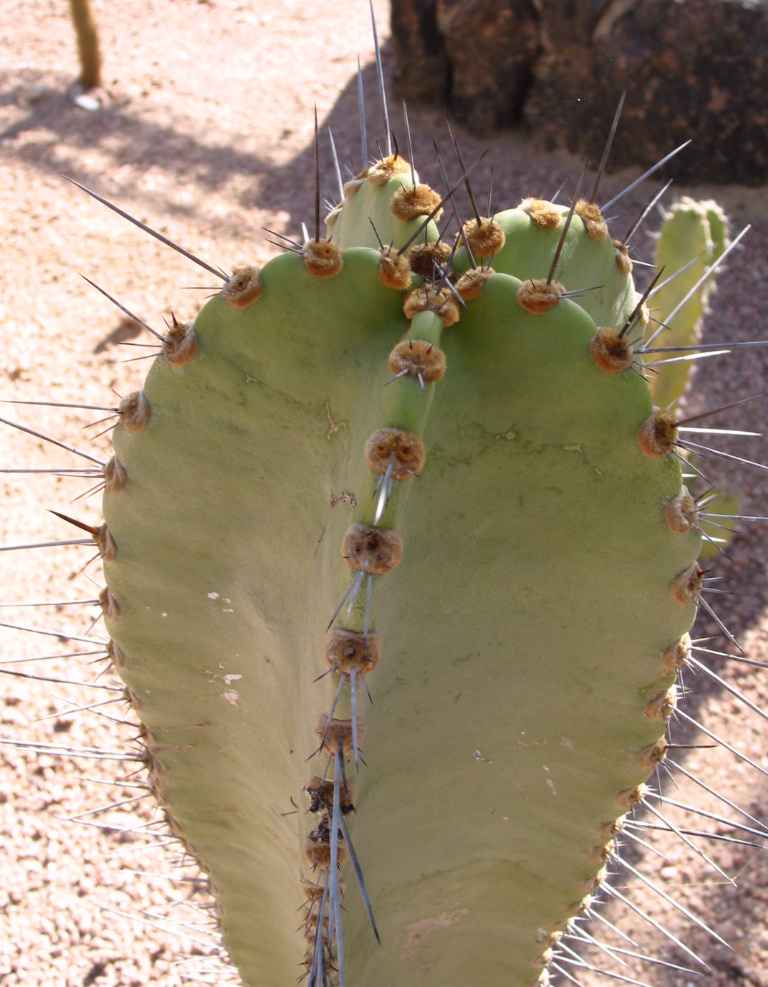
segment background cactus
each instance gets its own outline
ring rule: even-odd
[[[405,320],[399,313],[400,301],[396,291],[389,287],[386,291],[377,287],[370,320],[382,323],[382,337],[374,337],[372,342],[369,338],[370,329],[366,326],[365,338],[361,340],[353,375],[364,396],[356,397],[353,390],[351,398],[340,399],[341,409],[335,407],[334,402],[330,403],[334,422],[342,422],[341,434],[334,432],[332,439],[326,438],[328,431],[328,416],[324,402],[319,399],[312,401],[313,390],[319,387],[318,378],[323,372],[339,371],[339,354],[333,352],[321,356],[329,363],[312,364],[311,359],[319,359],[316,333],[311,332],[307,338],[307,329],[314,329],[321,300],[328,303],[328,312],[324,312],[321,321],[328,324],[331,339],[347,340],[347,348],[349,348],[350,330],[346,328],[351,321],[354,332],[359,333],[359,323],[366,321],[363,317],[370,310],[364,306],[359,285],[364,285],[367,264],[370,275],[379,262],[375,255],[352,252],[349,258],[344,256],[344,266],[335,279],[316,281],[303,273],[301,261],[290,257],[267,267],[262,278],[264,287],[262,297],[255,300],[244,312],[230,312],[225,296],[212,303],[194,324],[203,344],[190,362],[173,370],[166,369],[162,359],[153,371],[145,389],[152,417],[142,422],[141,402],[133,401],[122,410],[121,422],[115,442],[119,454],[123,451],[127,461],[133,456],[137,467],[142,465],[142,455],[149,456],[149,461],[161,468],[165,455],[165,443],[159,442],[158,452],[151,453],[154,437],[165,424],[177,429],[169,434],[179,437],[194,446],[195,440],[189,428],[173,424],[186,405],[189,408],[192,399],[186,398],[184,390],[174,392],[172,385],[178,385],[180,381],[193,381],[197,363],[214,362],[218,346],[228,355],[221,361],[229,364],[230,378],[239,380],[240,391],[235,391],[246,409],[254,399],[251,394],[253,387],[259,392],[272,382],[275,373],[281,387],[290,384],[292,390],[280,393],[293,394],[298,403],[304,401],[304,411],[299,407],[293,410],[300,417],[307,414],[307,408],[311,413],[307,417],[313,423],[316,434],[302,437],[303,442],[307,443],[307,463],[318,466],[293,477],[287,472],[285,486],[277,485],[278,476],[268,476],[268,482],[274,482],[279,489],[276,491],[282,498],[285,492],[307,488],[307,473],[330,500],[336,493],[334,485],[328,479],[322,483],[323,470],[340,470],[343,479],[350,480],[341,489],[365,490],[366,485],[374,481],[365,465],[362,455],[366,439],[370,437],[371,429],[378,426],[404,425],[402,408],[397,403],[400,399],[398,393],[414,398],[415,407],[407,412],[414,415],[413,421],[408,422],[414,429],[423,430],[419,403],[432,396],[432,390],[435,390],[435,404],[424,430],[427,445],[427,468],[421,476],[405,480],[403,489],[412,489],[407,511],[400,511],[399,497],[391,501],[392,523],[401,524],[405,540],[405,554],[402,566],[382,586],[381,599],[377,588],[375,603],[377,627],[381,625],[384,644],[383,657],[371,684],[382,683],[376,691],[382,690],[385,697],[389,697],[389,677],[397,674],[395,664],[390,660],[390,641],[394,640],[396,646],[401,631],[403,643],[399,650],[404,656],[400,664],[400,676],[403,665],[413,653],[424,654],[424,678],[428,673],[432,677],[422,684],[423,704],[418,704],[418,708],[424,708],[427,718],[431,717],[429,703],[435,703],[435,692],[441,696],[439,675],[446,674],[439,661],[434,663],[437,669],[433,676],[429,670],[433,667],[430,655],[441,641],[425,640],[424,627],[410,620],[410,626],[401,628],[402,613],[407,606],[413,606],[414,601],[424,601],[424,614],[438,613],[442,619],[434,631],[445,636],[441,653],[448,648],[453,649],[464,640],[459,631],[474,642],[477,638],[477,627],[456,628],[456,616],[442,613],[443,598],[438,586],[432,587],[433,571],[439,573],[440,582],[465,576],[451,572],[451,561],[456,556],[450,546],[440,544],[441,538],[446,540],[445,529],[461,530],[460,518],[456,518],[456,490],[448,487],[464,487],[464,484],[442,483],[442,492],[434,471],[439,468],[443,480],[462,472],[462,465],[452,461],[456,457],[461,458],[453,450],[464,451],[465,460],[462,476],[467,475],[468,501],[473,505],[473,515],[477,508],[476,503],[486,503],[474,495],[471,484],[475,481],[479,485],[479,493],[488,496],[489,484],[484,480],[489,469],[491,476],[497,468],[499,477],[507,478],[501,469],[510,460],[514,466],[523,462],[525,468],[536,465],[537,450],[524,445],[522,451],[514,447],[519,437],[512,428],[506,428],[503,433],[496,433],[491,426],[500,409],[506,414],[510,408],[520,407],[519,417],[527,424],[529,420],[533,423],[530,427],[536,432],[537,416],[531,413],[531,406],[539,407],[540,396],[537,388],[531,388],[530,380],[536,367],[547,366],[547,377],[552,369],[557,370],[557,361],[550,358],[561,356],[569,358],[573,355],[566,349],[546,347],[546,338],[542,341],[541,325],[553,330],[569,333],[563,337],[574,344],[574,353],[578,351],[577,343],[583,343],[594,335],[595,324],[580,310],[587,307],[585,299],[578,299],[578,310],[575,303],[568,299],[558,300],[553,313],[537,315],[524,314],[515,307],[519,286],[513,282],[514,294],[509,282],[497,280],[500,276],[494,276],[483,288],[480,297],[471,301],[458,324],[445,330],[440,345],[444,346],[448,357],[448,372],[444,380],[430,387],[425,395],[414,378],[396,381],[384,390],[384,382],[391,370],[383,376],[389,345],[384,346],[385,339],[389,344],[393,341],[384,336],[388,318],[381,318],[382,307],[386,313],[386,299],[389,299],[394,311],[391,316],[391,329],[394,338],[399,338],[399,331],[405,327]],[[121,633],[124,635],[120,654],[117,655],[119,663],[123,663],[127,677],[137,676],[135,693],[139,699],[143,675],[151,671],[142,667],[145,664],[138,649],[134,653],[130,648],[133,634],[137,635],[137,643],[145,630],[157,635],[157,621],[147,621],[131,609],[136,606],[130,600],[132,594],[120,588],[124,578],[135,594],[134,599],[142,599],[142,593],[148,593],[149,587],[135,563],[139,557],[144,557],[142,552],[136,551],[132,561],[130,548],[127,569],[123,568],[120,555],[120,538],[114,538],[119,552],[110,564],[108,576],[115,600],[108,607],[113,613],[110,616],[110,627],[116,641],[119,642]],[[448,790],[450,796],[456,785],[464,792],[476,783],[476,769],[494,758],[480,748],[473,748],[472,753],[480,756],[473,757],[467,784],[457,783],[456,764],[460,765],[460,751],[454,763],[451,757],[451,743],[467,738],[461,731],[467,726],[469,729],[477,729],[460,723],[452,732],[450,723],[446,723],[448,747],[442,748],[442,761],[437,757],[437,752],[429,759],[429,750],[424,751],[423,774],[417,771],[412,780],[420,783],[414,800],[401,799],[401,786],[407,782],[393,777],[389,792],[386,787],[379,789],[383,810],[379,817],[382,832],[393,802],[398,807],[398,812],[411,811],[416,819],[425,819],[423,780],[433,776],[432,764],[444,764],[446,769],[451,771],[452,786]],[[292,611],[300,604],[308,623],[313,613],[316,616],[329,615],[327,603],[332,611],[341,595],[349,586],[349,577],[345,565],[334,557],[345,526],[339,518],[334,519],[334,528],[330,534],[338,536],[335,540],[326,533],[321,543],[320,571],[337,572],[339,587],[329,587],[338,591],[331,594],[323,581],[323,592],[331,597],[325,601],[312,601],[311,590],[301,593],[292,582],[284,594],[272,591],[278,600],[281,596],[280,605]],[[279,285],[282,277],[289,287],[286,292],[289,302],[278,302],[279,315],[283,325],[296,323],[291,339],[275,341],[272,347],[275,358],[251,368],[244,375],[253,379],[243,381],[238,378],[244,366],[248,366],[248,361],[261,360],[243,343],[242,348],[238,342],[237,357],[243,357],[244,365],[230,355],[226,345],[230,341],[227,337],[239,333],[236,337],[250,340],[252,335],[247,330],[257,326],[262,337],[275,333],[277,320],[270,308],[270,277],[276,286]],[[375,875],[390,870],[392,861],[386,856],[386,832],[377,833],[375,828],[366,829],[363,814],[366,805],[376,806],[376,785],[379,783],[372,765],[372,771],[361,773],[360,782],[371,786],[367,791],[365,787],[359,787],[360,814],[353,832],[366,865],[366,871],[372,888]],[[388,707],[379,712],[375,709],[368,712],[368,734],[365,740],[367,759],[386,775],[389,757],[396,758],[398,751],[388,749],[392,747],[392,723],[400,707],[396,704],[398,690],[402,696],[405,687],[396,680],[391,682],[391,690],[394,693]],[[572,464],[562,462],[562,450],[579,457],[581,461],[586,457],[583,443],[581,449],[578,442],[567,441],[579,437],[571,435],[569,430],[579,431],[585,423],[578,419],[574,421],[564,414],[567,409],[555,407],[551,413],[560,412],[554,423],[564,428],[562,448],[550,450],[547,466],[556,472],[561,471],[561,480],[571,482]],[[516,544],[531,545],[531,554],[541,543],[530,531],[530,515],[509,519],[509,502],[506,488],[499,499],[500,503],[487,511],[487,523],[495,536],[494,525],[503,524],[499,530],[504,531],[503,523],[520,524],[527,530],[513,533]],[[178,705],[178,693],[169,694],[164,704],[158,703],[158,707],[162,706],[160,733],[176,734],[176,736],[158,739],[161,744],[163,739],[168,740],[171,747],[183,747],[178,735],[182,729],[189,729],[182,721],[185,719]],[[445,594],[448,598],[473,599],[479,620],[483,614],[483,607],[489,612],[494,608],[494,594],[501,592],[503,606],[509,602],[508,592],[504,587],[488,594],[485,575],[478,586],[471,587],[462,584],[458,593]],[[509,379],[503,368],[496,366],[498,353],[501,347],[511,347],[510,356],[522,360],[521,380],[529,383],[528,389],[522,388],[520,395],[508,396]],[[120,504],[120,495],[130,490],[130,481],[123,491],[112,490],[107,498],[108,524],[123,525],[129,540],[133,531],[138,531],[138,524],[131,523],[132,508],[124,515],[126,499]],[[306,730],[306,718],[311,719],[312,705],[316,703],[324,708],[334,689],[326,689],[323,693],[324,685],[329,685],[328,680],[312,694],[308,687],[305,706],[301,691],[304,687],[299,683],[294,710]],[[587,366],[597,373],[592,363],[581,365],[567,361],[560,371],[559,388],[556,373],[549,384],[552,395],[551,404],[556,405],[565,388],[569,387],[574,371],[583,370],[587,372]],[[242,712],[242,693],[237,689],[239,680],[222,683],[234,687],[215,694],[221,702],[214,704],[218,716],[222,708],[227,712],[235,711],[237,716]],[[578,281],[561,272],[566,271],[576,247],[584,241],[584,226],[581,230],[581,238],[574,244],[573,229],[567,246],[575,249],[566,251],[562,259],[562,267],[558,269],[558,279],[567,280],[566,287],[578,289],[586,286]],[[536,507],[541,508],[542,526],[550,524],[554,512],[555,517],[563,505],[562,494],[545,492],[544,502]],[[367,491],[367,496],[358,496],[359,512],[350,511],[349,520],[361,519],[371,521],[370,513],[378,502],[375,487]],[[472,550],[483,553],[482,561],[486,566],[493,561],[495,552],[500,551],[495,538],[484,541],[481,532],[477,539],[480,546],[470,546]],[[424,335],[437,334],[439,327],[430,311],[416,315],[415,328]],[[299,369],[287,372],[287,365],[280,365],[281,350],[289,343],[297,348],[303,357],[295,360]],[[510,671],[500,659],[506,655],[503,642],[486,643],[483,651],[491,656],[492,660],[495,648],[500,655],[493,669],[504,675]],[[162,540],[150,537],[146,546],[147,557],[158,558],[169,554],[170,540],[163,545]],[[360,923],[360,917],[352,916],[352,931],[349,951],[353,968],[360,963],[359,956],[364,955],[356,946],[355,922]],[[133,491],[150,499],[147,501],[156,511],[163,501],[157,490],[147,488]],[[290,504],[298,510],[303,523],[307,528],[318,526],[319,517],[313,519],[303,504]],[[541,234],[549,238],[543,241],[548,250],[542,252],[552,259],[557,244],[557,230]],[[175,764],[183,764],[185,753],[176,751],[158,751],[157,762],[161,767],[166,755],[171,762],[176,754]],[[476,425],[487,413],[489,421],[484,427],[489,434],[486,437],[464,433],[471,432],[466,423]],[[333,448],[333,444],[342,445],[338,455],[340,463],[327,464],[328,448]],[[484,454],[478,458],[491,460],[491,464],[483,464],[483,469],[476,470],[477,476],[472,476],[473,459],[478,457],[478,451]],[[512,472],[511,492],[523,497],[529,492],[528,478],[524,486],[517,490],[514,485],[516,471]],[[221,478],[224,475],[220,472],[209,480],[216,486],[211,492],[213,500],[221,489]],[[314,654],[322,652],[322,632],[319,641],[311,641],[306,649]],[[520,217],[528,222],[528,235],[541,232],[535,228],[535,222],[523,211]],[[631,490],[632,498],[637,494],[634,487],[619,488],[616,499],[625,499]],[[168,723],[168,708],[178,710],[179,726]],[[587,525],[587,530],[599,533],[600,525],[605,520],[595,515],[594,523]],[[489,392],[474,395],[475,381],[482,379]],[[561,232],[567,211],[563,206],[554,211],[559,215],[557,221]],[[172,485],[181,480],[169,469],[162,475]],[[496,557],[496,566],[506,566],[508,560],[504,551]],[[214,733],[219,729],[218,725],[199,725],[198,730]],[[250,566],[250,551],[255,551],[249,547],[249,554],[242,556],[242,566],[246,572]],[[189,634],[187,628],[181,627],[182,636],[178,644],[180,654],[184,651],[184,635]],[[156,700],[151,699],[142,713],[151,722],[151,707]],[[553,424],[545,415],[539,428],[547,435],[546,429]],[[409,566],[421,566],[421,579],[408,572]],[[276,894],[300,894],[298,884]],[[640,510],[644,498],[640,497],[631,504],[631,511]],[[587,473],[603,463],[584,463],[582,469]],[[404,730],[415,729],[419,724],[399,723],[396,725]],[[446,499],[433,518],[430,506]],[[440,296],[440,307],[442,308],[451,303],[451,297]],[[296,841],[291,842],[291,860],[295,868]],[[262,491],[266,503],[271,509],[275,499]],[[482,566],[470,566],[471,553],[467,560],[467,569],[482,572]],[[350,292],[345,286],[345,279],[350,279],[356,288]],[[498,379],[498,396],[495,399],[492,385],[495,378]],[[442,807],[437,807],[434,819],[442,821]],[[248,499],[246,514],[255,502],[253,493]],[[182,513],[180,504],[176,504],[178,515],[173,515],[173,525]],[[587,499],[578,500],[575,508],[588,506]],[[295,517],[286,522],[289,530],[294,531]],[[233,557],[239,554],[241,548],[240,540],[233,550]],[[127,610],[121,605],[121,594],[129,601]],[[162,412],[165,400],[174,414]],[[369,932],[365,930],[366,941],[363,948],[367,956]],[[461,414],[467,417],[457,421],[453,418],[461,408]],[[564,576],[564,590],[571,591],[570,583]],[[517,619],[514,614],[508,617],[514,629]],[[311,452],[313,445],[322,451],[322,456]],[[177,341],[183,341],[187,333],[177,333]],[[463,680],[467,679],[466,673],[452,672]],[[286,460],[300,457],[291,457],[289,449],[284,450]],[[228,608],[222,608],[220,617],[225,628],[224,614]],[[403,852],[407,862],[408,847],[404,840]],[[308,307],[306,317],[301,318],[302,306]],[[263,440],[262,428],[253,441]],[[286,471],[290,465],[298,471],[298,464],[286,462]],[[572,538],[572,526],[562,523]],[[457,822],[457,832],[452,835],[464,837]],[[495,452],[496,443],[502,444],[502,452]],[[488,366],[496,373],[487,378]],[[156,781],[162,782],[160,770],[156,773]],[[386,976],[386,965],[379,968],[384,971],[377,975]],[[229,721],[226,716],[222,719],[225,730]],[[536,347],[544,347],[544,359]],[[428,739],[437,742],[439,732]],[[487,325],[493,326],[489,341]],[[486,934],[491,932],[490,924],[484,926]],[[175,453],[178,443],[169,442]],[[341,294],[342,301],[337,301],[334,292]],[[221,671],[222,676],[240,674]],[[194,503],[199,501],[199,492],[193,496]],[[425,298],[428,307],[436,301]],[[173,650],[163,641],[163,650]],[[301,755],[297,751],[295,761],[300,762]],[[435,844],[436,853],[441,850],[440,843]],[[440,550],[447,552],[445,559],[440,556]],[[616,684],[619,696],[621,693],[621,683]],[[627,729],[622,716],[621,730]],[[613,259],[613,254],[604,251],[604,255]],[[545,447],[538,455],[548,455]],[[347,309],[354,309],[350,320]],[[634,387],[643,388],[639,379]],[[154,598],[147,605],[158,605]],[[489,703],[480,704],[485,712]],[[540,270],[542,276],[547,275],[544,267]],[[258,546],[258,532],[255,534],[255,544]],[[432,592],[437,598],[430,604]],[[531,755],[531,763],[535,763],[536,755]],[[488,580],[492,585],[498,585],[498,581]],[[193,411],[194,421],[200,412]],[[487,352],[486,362],[483,363],[482,356]],[[167,592],[165,581],[161,593]],[[324,625],[324,620],[320,621],[319,632]],[[646,724],[650,732],[654,723]],[[163,611],[171,616],[173,609]],[[193,697],[196,706],[200,696]],[[210,384],[206,384],[206,393],[210,391]],[[164,383],[163,374],[170,374]],[[579,581],[585,584],[589,582],[588,578]],[[375,395],[381,393],[385,396],[379,399]],[[511,330],[508,334],[503,333],[504,328]],[[265,341],[265,351],[271,352]],[[428,621],[428,631],[434,630]],[[386,196],[394,190],[383,191]],[[317,635],[318,628],[309,633]],[[382,912],[378,913],[383,926]],[[642,397],[642,389],[635,392]],[[114,518],[110,517],[110,511],[114,510]],[[608,587],[615,594],[615,586]],[[533,640],[540,647],[534,633]],[[379,742],[374,743],[378,731]],[[429,949],[428,942],[421,949]],[[132,429],[143,424],[143,429]],[[547,633],[551,633],[551,628],[544,628]],[[173,632],[173,637],[178,633],[178,627]],[[686,536],[686,545],[692,536]],[[428,882],[425,882],[425,892],[428,890]],[[526,277],[539,272],[526,273]],[[545,498],[550,497],[555,499],[549,502]],[[371,386],[371,381],[381,386]],[[375,402],[382,400],[379,408]],[[385,935],[385,947],[387,949],[387,936]],[[175,565],[175,559],[167,564]],[[330,472],[331,479],[337,474]],[[620,430],[620,421],[615,426]],[[149,441],[142,446],[143,439]],[[503,519],[503,523],[498,520],[499,515]],[[594,566],[590,565],[590,576]],[[522,927],[522,916],[518,924]],[[612,305],[609,296],[607,304]],[[357,334],[350,338],[357,340]],[[590,439],[589,447],[595,441]],[[372,956],[372,963],[378,959]],[[348,892],[347,901],[352,897]],[[462,337],[459,333],[466,329]],[[522,436],[524,444],[527,436]],[[624,497],[619,497],[624,489]],[[673,546],[677,540],[671,539]],[[231,743],[231,738],[227,738],[227,743]],[[169,772],[169,780],[174,771]],[[590,873],[595,869],[590,865]],[[617,384],[618,378],[611,381]],[[217,406],[216,416],[220,414]],[[131,470],[127,472],[130,480]],[[587,413],[588,420],[592,412]],[[298,669],[292,671],[298,675]],[[462,572],[467,572],[463,565]],[[302,776],[302,783],[307,777]],[[476,399],[477,405],[471,403]],[[228,691],[229,697],[223,694]],[[439,626],[443,622],[446,627]]]
[[[659,337],[664,345],[692,346],[701,340],[702,323],[715,282],[715,277],[707,279],[678,310],[680,304],[699,281],[704,271],[718,259],[730,243],[727,216],[713,200],[697,201],[683,196],[665,213],[656,247],[655,265],[670,275],[689,263],[686,270],[668,284],[660,287],[655,296],[657,311],[675,314]],[[685,392],[693,366],[692,362],[682,361],[669,367],[662,375],[652,377],[651,386],[654,399],[659,406],[665,407],[679,400]]]
[[[730,243],[728,221],[722,209],[712,200],[697,201],[689,197],[682,197],[665,213],[656,246],[655,259],[656,268],[671,273],[687,268],[665,286],[662,282],[654,297],[658,312],[676,313],[666,320],[658,341],[669,346],[695,346],[701,339],[703,321],[716,281],[715,277],[708,278],[695,290],[703,273],[719,258]],[[651,376],[650,383],[654,401],[661,407],[673,407],[683,398],[689,385],[694,363],[683,358],[677,363],[667,365],[663,374]],[[742,498],[736,491],[725,490],[709,501],[709,509],[714,512],[736,515],[741,514]],[[731,541],[733,527],[723,526],[702,547],[702,557],[710,558]]]

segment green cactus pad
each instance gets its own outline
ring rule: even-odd
[[[358,178],[346,184],[343,202],[326,217],[327,232],[333,243],[342,249],[352,246],[368,246],[375,249],[378,245],[377,234],[385,245],[392,243],[398,249],[416,233],[426,217],[422,216],[409,220],[400,219],[393,210],[393,203],[400,192],[413,188],[411,168],[401,157],[393,156],[368,169]],[[426,232],[426,239],[431,242],[438,239],[438,231],[434,222],[430,222]],[[415,184],[419,182],[418,174],[414,171]],[[394,169],[399,169],[390,177],[386,176]]]
[[[405,552],[398,569],[374,578],[373,620],[383,653],[368,681],[376,703],[364,709],[362,745],[367,766],[352,776],[357,811],[349,824],[375,905],[384,945],[373,941],[348,863],[344,869],[348,984],[360,987],[535,983],[549,935],[577,912],[602,863],[601,852],[630,792],[650,774],[649,748],[665,733],[658,701],[674,679],[662,656],[692,625],[696,600],[676,601],[673,584],[698,557],[700,533],[672,531],[664,507],[681,489],[680,467],[672,456],[648,457],[637,438],[652,409],[648,387],[638,374],[600,371],[589,350],[597,325],[584,306],[565,299],[545,315],[530,315],[516,302],[520,280],[498,272],[447,330],[430,310],[406,320],[402,295],[379,283],[377,252],[361,247],[344,250],[342,270],[333,278],[316,278],[291,254],[270,262],[261,272],[262,296],[242,310],[215,297],[195,320],[198,354],[181,368],[156,360],[144,388],[152,416],[142,432],[116,428],[113,443],[129,479],[122,490],[106,492],[103,511],[118,553],[104,568],[121,614],[108,620],[119,666],[146,727],[154,783],[177,828],[213,878],[228,950],[250,987],[293,982],[307,945],[297,926],[304,839],[316,821],[303,811],[302,787],[327,758],[305,759],[318,745],[317,724],[337,691],[333,675],[323,679],[326,627],[352,577],[340,549],[350,523],[371,523],[376,481],[362,456],[368,438],[384,426],[421,433],[428,453],[422,474],[402,481],[379,524],[401,534]],[[446,377],[423,388],[412,375],[391,381],[389,353],[407,332],[445,350]],[[521,248],[511,246],[524,213],[507,221],[509,256],[529,257],[522,278],[544,275],[556,238],[524,228]],[[625,310],[635,291],[628,280],[602,302],[598,321]],[[572,286],[583,287],[605,258],[574,270]],[[336,625],[360,620],[360,600]],[[292,796],[302,811],[289,816]]]
[[[593,238],[587,234],[583,220],[576,214],[569,228],[555,276],[569,292],[590,289],[577,298],[578,304],[588,312],[598,326],[621,326],[635,306],[637,298],[630,272],[623,271],[617,258],[619,251],[609,236]],[[485,260],[494,270],[515,276],[523,280],[546,278],[570,207],[534,200],[525,200],[519,207],[499,212],[494,218],[507,237],[502,251]],[[527,202],[540,203],[554,214],[560,214],[559,225],[539,225],[523,207]],[[461,272],[472,265],[466,250],[462,247],[457,252],[455,267]]]

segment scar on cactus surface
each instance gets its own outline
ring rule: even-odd
[[[104,522],[90,526],[68,508],[57,517],[103,560],[107,588],[99,598],[110,637],[106,652],[144,726],[131,753],[165,809],[168,832],[209,870],[218,896],[225,947],[247,984],[289,983],[303,963],[309,984],[560,983],[598,968],[621,979],[623,954],[602,914],[606,900],[635,901],[626,881],[638,869],[627,847],[658,825],[695,847],[701,831],[672,820],[670,790],[649,777],[679,760],[670,732],[691,717],[674,684],[683,665],[706,671],[712,652],[746,660],[733,640],[690,641],[696,609],[720,611],[715,585],[696,560],[714,521],[703,505],[707,482],[684,461],[702,421],[715,433],[732,424],[730,405],[690,419],[654,409],[645,373],[672,358],[653,322],[657,280],[638,290],[626,242],[612,237],[604,218],[621,198],[604,201],[598,180],[566,204],[530,197],[504,211],[477,208],[478,160],[464,162],[455,143],[442,193],[432,196],[394,146],[389,123],[381,157],[361,156],[321,232],[318,206],[297,240],[276,233],[286,252],[258,270],[247,264],[227,272],[192,256],[219,285],[196,319],[154,333],[153,364],[142,389],[107,407],[115,455],[105,463],[87,457],[75,473],[104,488]],[[693,975],[709,970],[693,946],[658,929],[666,944],[642,962]],[[764,824],[730,805],[734,832],[763,838]],[[465,186],[472,211],[453,220],[454,192]],[[341,489],[355,492],[346,514],[328,507]],[[347,424],[329,440],[324,411]],[[238,670],[210,680],[222,657]]]

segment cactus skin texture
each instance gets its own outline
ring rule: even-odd
[[[327,799],[322,818],[306,812],[305,786],[333,760],[338,785],[356,805],[347,822],[372,898],[383,944],[375,942],[342,839],[346,984],[368,987],[547,983],[548,947],[595,891],[621,822],[664,750],[666,721],[675,706],[674,683],[697,607],[701,534],[696,517],[676,510],[685,491],[671,444],[675,427],[655,416],[649,387],[621,342],[621,327],[647,328],[627,259],[586,205],[575,210],[553,284],[544,284],[569,210],[533,199],[465,231],[477,249],[457,251],[455,293],[412,272],[396,287],[387,278],[393,251],[377,248],[367,216],[379,216],[382,240],[402,243],[419,221],[387,218],[400,189],[411,187],[410,168],[398,159],[399,178],[380,180],[376,165],[349,184],[329,227],[336,243],[312,241],[255,269],[238,270],[154,362],[141,393],[114,431],[115,477],[104,493],[104,517],[115,548],[104,556],[112,607],[106,616],[114,659],[144,724],[151,779],[173,827],[213,877],[229,954],[250,987],[293,983],[299,963],[340,962],[336,947],[295,924],[308,882],[322,889],[330,868],[323,829],[337,817]],[[374,669],[354,680],[347,667],[325,658],[330,642],[345,634],[380,647]],[[333,716],[357,728],[338,756],[319,722],[338,697]],[[597,284],[603,287],[572,299],[562,295]],[[415,243],[436,240],[430,224]],[[292,797],[302,809],[286,816]]]
[[[656,248],[655,263],[658,269],[664,268],[667,275],[680,269],[695,257],[696,261],[683,273],[654,296],[653,305],[658,313],[670,313],[696,284],[707,267],[715,263],[729,245],[729,223],[723,211],[713,200],[698,201],[686,196],[675,202],[665,214]],[[715,277],[710,277],[699,288],[670,323],[669,328],[659,336],[659,345],[693,346],[700,341],[703,318],[707,312],[708,302],[716,286]],[[654,401],[662,408],[683,397],[693,368],[690,362],[680,362],[669,367],[664,373],[654,377],[651,385]]]

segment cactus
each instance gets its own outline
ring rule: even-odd
[[[670,346],[691,347],[694,352],[673,356],[678,362],[667,365],[663,374],[654,374],[650,380],[652,397],[660,407],[672,407],[684,396],[689,384],[694,362],[689,358],[698,356],[695,346],[701,341],[702,325],[715,284],[715,278],[711,277],[700,283],[700,279],[707,269],[716,263],[730,243],[728,221],[722,209],[713,200],[697,201],[686,196],[675,202],[665,214],[656,247],[655,262],[657,269],[672,272],[670,283],[660,285],[653,299],[658,313],[668,313],[663,325],[656,329],[660,343]],[[734,491],[724,491],[708,503],[710,511],[740,515],[743,497]],[[701,558],[711,558],[731,543],[733,528],[723,526],[702,545]]]
[[[665,215],[656,248],[655,265],[671,274],[680,270],[681,274],[668,284],[659,286],[654,301],[659,313],[676,313],[673,318],[667,320],[659,338],[664,345],[693,346],[700,341],[703,320],[715,283],[715,278],[709,278],[688,298],[689,292],[696,285],[707,268],[715,263],[729,245],[728,221],[721,208],[712,201],[696,201],[686,196],[677,201]],[[681,398],[687,387],[692,365],[690,361],[682,360],[651,381],[652,395],[659,406],[666,407]]]
[[[451,246],[438,238],[459,181],[439,195],[420,181],[411,163],[391,148],[347,183],[321,237],[319,166],[313,236],[282,240],[283,253],[259,270],[247,264],[225,273],[192,256],[222,284],[193,321],[158,335],[158,352],[143,387],[115,408],[114,456],[96,469],[104,485],[102,526],[58,515],[89,534],[103,561],[106,585],[101,601],[110,636],[109,655],[143,724],[141,760],[173,833],[212,875],[226,948],[247,985],[289,984],[303,962],[309,985],[513,984],[526,987],[567,976],[574,962],[561,937],[607,893],[620,899],[613,873],[633,870],[618,841],[637,806],[651,806],[648,776],[666,756],[668,719],[678,709],[675,676],[694,650],[689,636],[705,587],[699,559],[706,521],[683,481],[687,422],[655,407],[643,369],[653,352],[647,290],[636,289],[627,243],[611,237],[595,186],[568,206],[530,197],[494,216],[470,217]],[[678,943],[695,969],[704,963]]]

